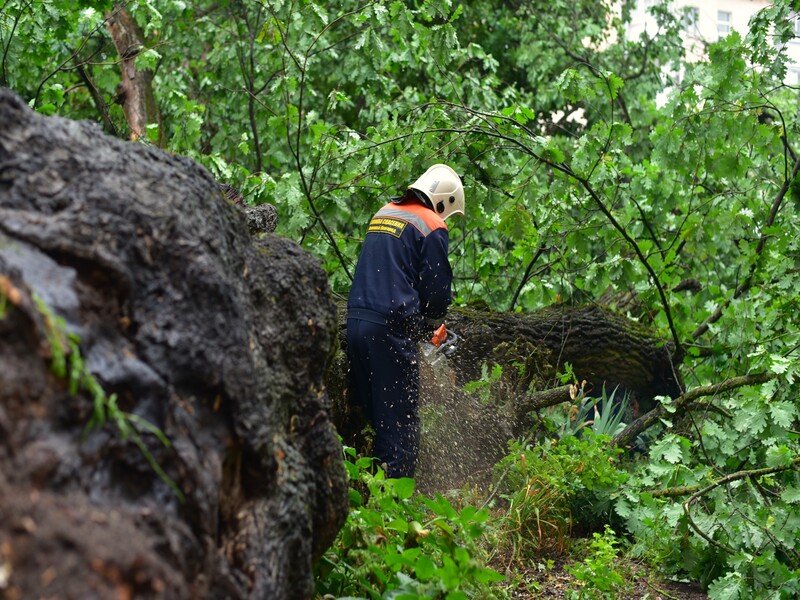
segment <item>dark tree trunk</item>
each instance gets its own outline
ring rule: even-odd
[[[0,247],[0,541],[0,564],[6,573],[2,590],[10,597],[272,598],[306,600],[313,595],[312,564],[332,542],[347,515],[347,480],[338,439],[329,417],[322,376],[336,338],[336,312],[321,265],[294,243],[272,234],[250,236],[245,213],[225,200],[217,182],[198,163],[145,146],[109,138],[90,123],[38,116],[7,90],[0,88]],[[167,448],[147,428],[139,428],[140,447],[120,433],[114,422],[86,431],[96,400],[84,387],[70,394],[68,379],[51,371],[52,358],[66,349],[63,337],[36,298],[50,309],[66,331],[77,336],[87,370],[124,412],[154,424],[171,442]],[[178,488],[183,501],[147,459],[148,454]]]
[[[530,353],[525,351],[526,345],[532,345],[552,369],[563,370],[564,364],[569,362],[578,380],[587,380],[590,393],[599,394],[604,385],[608,391],[618,386],[645,402],[659,395],[680,396],[682,384],[677,368],[671,363],[669,347],[637,323],[598,306],[567,307],[555,306],[532,313],[495,313],[465,310],[453,310],[447,319],[448,327],[461,335],[464,341],[460,344],[455,369],[462,382],[479,378],[481,364],[489,359],[502,364],[502,353],[510,351],[520,354],[519,358],[530,358]]]

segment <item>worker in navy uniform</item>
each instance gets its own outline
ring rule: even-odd
[[[375,214],[369,224],[357,265],[348,302],[347,347],[350,364],[349,387],[352,402],[362,407],[376,434],[372,453],[386,468],[388,477],[413,477],[419,448],[420,426],[418,404],[419,385],[418,342],[431,339],[434,329],[442,322],[452,298],[451,291],[452,273],[448,258],[448,229],[444,220],[454,214],[464,214],[464,194],[461,179],[450,166],[435,163],[410,186],[402,197],[394,198]]]

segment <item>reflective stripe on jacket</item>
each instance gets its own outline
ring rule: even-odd
[[[357,265],[348,302],[348,317],[386,324],[402,333],[410,335],[418,326],[418,321],[423,317],[435,319],[443,317],[452,299],[451,293],[452,273],[448,258],[448,230],[446,224],[434,211],[412,200],[400,204],[388,203],[374,215],[369,224]]]

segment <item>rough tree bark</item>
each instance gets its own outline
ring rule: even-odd
[[[0,89],[0,254],[0,563],[6,597],[118,598],[122,597],[307,599],[313,595],[312,563],[331,543],[347,515],[347,479],[323,384],[323,373],[336,339],[336,312],[321,265],[295,244],[276,235],[250,236],[245,212],[227,202],[210,174],[194,162],[145,146],[107,137],[94,124],[37,116],[8,90]],[[168,448],[144,428],[140,433],[144,446],[186,498],[181,502],[130,438],[123,438],[112,422],[86,432],[94,400],[84,389],[71,395],[68,381],[50,370],[54,352],[63,347],[34,298],[40,298],[79,340],[86,367],[108,394],[116,394],[119,408],[157,426],[171,442]]]
[[[577,307],[555,306],[533,313],[491,313],[455,310],[447,318],[448,326],[463,336],[465,342],[459,346],[457,371],[463,380],[476,379],[480,374],[481,363],[496,354],[500,344],[516,346],[524,342],[532,343],[541,351],[546,351],[550,366],[560,370],[567,361],[571,364],[577,377],[588,382],[594,393],[599,393],[603,386],[610,390],[617,386],[634,394],[641,400],[648,400],[658,395],[669,395],[676,397],[680,394],[682,385],[678,371],[671,362],[669,347],[647,330],[636,323],[599,306],[585,306]]]
[[[147,124],[158,124],[158,146],[164,147],[164,138],[161,116],[152,87],[153,74],[149,70],[137,69],[136,58],[144,47],[144,39],[142,30],[124,7],[117,5],[107,16],[107,27],[120,58],[120,73],[121,79],[118,92],[118,101],[121,105],[130,130],[132,140],[147,139]]]

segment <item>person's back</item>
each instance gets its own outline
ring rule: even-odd
[[[451,288],[452,273],[448,260],[448,228],[441,218],[414,197],[400,204],[388,203],[371,220],[359,258],[348,302],[348,317],[362,319],[385,325],[398,333],[415,337],[424,317],[443,318],[451,301]]]

